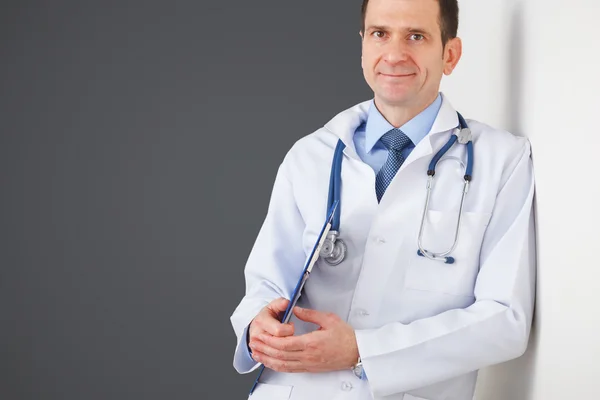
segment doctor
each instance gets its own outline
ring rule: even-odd
[[[472,135],[472,179],[461,203],[469,153],[464,143],[454,143],[437,164],[433,186],[426,210],[427,184],[431,160],[461,125],[457,112],[439,89],[442,76],[451,74],[461,57],[461,40],[457,38],[458,10],[457,0],[363,0],[362,63],[365,79],[374,92],[374,98],[342,112],[321,128],[298,141],[285,156],[277,172],[267,214],[245,267],[246,293],[230,319],[238,339],[233,365],[239,373],[256,372],[261,364],[266,367],[250,398],[257,400],[381,399],[398,400],[472,400],[478,369],[519,357],[527,347],[533,311],[535,271],[535,243],[532,206],[534,180],[528,140],[464,117]],[[278,323],[278,316],[285,308],[325,218],[333,157],[337,142],[342,141],[339,238],[346,244],[345,257],[337,264],[318,259],[289,325]],[[420,227],[423,248],[438,253],[451,249],[452,264],[418,255]],[[460,229],[457,242],[454,237],[460,214]]]

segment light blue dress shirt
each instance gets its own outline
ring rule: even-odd
[[[363,161],[371,166],[376,174],[387,160],[388,153],[387,149],[379,139],[390,130],[395,128],[383,116],[379,111],[372,99],[367,120],[360,125],[355,132],[354,139],[354,144],[358,155]],[[439,93],[437,99],[423,111],[412,119],[399,128],[405,134],[411,139],[412,144],[403,149],[402,154],[405,160],[415,147],[430,131],[441,107],[442,101],[441,95]]]
[[[374,172],[377,173],[387,160],[388,153],[387,149],[379,139],[390,130],[395,128],[382,116],[372,99],[370,106],[367,120],[360,125],[356,130],[354,136],[354,143],[357,153],[362,160],[373,168]],[[441,107],[442,101],[441,95],[439,95],[434,102],[423,111],[405,124],[399,129],[410,138],[413,144],[408,146],[403,149],[402,154],[405,160],[414,148],[430,131]],[[249,348],[246,345],[246,354],[249,365],[255,363],[249,352]],[[247,337],[248,331],[248,326],[243,333],[244,337]],[[365,379],[367,375],[363,375]]]

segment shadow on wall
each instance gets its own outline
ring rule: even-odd
[[[476,400],[531,400],[533,393],[537,352],[540,334],[539,330],[540,324],[540,312],[535,312],[533,325],[527,351],[522,357],[496,366],[484,369],[480,371],[476,394]],[[525,21],[524,10],[524,2],[518,2],[512,11],[510,30],[510,57],[508,61],[507,69],[509,76],[510,87],[506,105],[510,120],[508,128],[517,135],[525,135],[521,117],[523,104],[522,97],[523,71],[524,67],[523,58],[523,29]],[[536,299],[536,310],[540,308]],[[537,231],[537,213],[536,215],[536,233]],[[539,244],[536,251],[539,255]],[[539,283],[539,267],[537,280]],[[534,207],[537,208],[534,199]],[[539,293],[539,284],[537,289]]]

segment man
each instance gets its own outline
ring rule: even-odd
[[[374,92],[374,99],[342,112],[322,128],[296,142],[278,169],[268,212],[245,268],[247,291],[231,318],[238,340],[233,365],[239,373],[252,372],[262,364],[266,367],[251,399],[385,399],[472,400],[478,369],[520,356],[526,350],[533,311],[535,271],[535,248],[532,205],[534,181],[528,140],[469,119],[468,124],[472,132],[474,167],[469,189],[465,197],[458,241],[454,244],[463,187],[464,164],[468,158],[465,146],[456,142],[438,164],[426,219],[422,222],[429,163],[460,125],[458,115],[439,89],[442,76],[451,74],[462,54],[461,40],[457,38],[458,8],[456,0],[367,0],[363,1],[362,63],[365,79]],[[319,258],[289,325],[279,323],[280,319],[325,218],[330,169],[336,143],[343,141],[340,235],[348,248],[346,258],[336,267]],[[418,255],[420,224],[424,224],[422,246],[439,253],[449,249],[455,263],[447,264]]]

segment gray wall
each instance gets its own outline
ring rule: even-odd
[[[0,7],[0,210],[0,399],[154,399],[245,398],[255,374],[241,377],[231,368],[235,338],[228,319],[243,294],[243,266],[264,217],[277,166],[294,141],[318,128],[339,111],[371,96],[360,70],[359,1],[166,1],[4,1]]]

